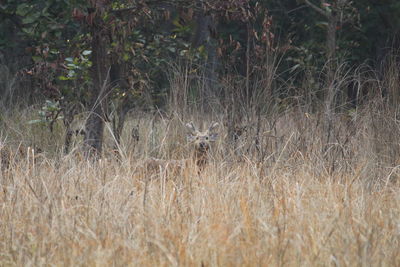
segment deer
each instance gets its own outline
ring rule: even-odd
[[[156,171],[162,170],[171,173],[176,173],[179,171],[181,171],[189,166],[196,166],[198,174],[199,174],[204,170],[207,165],[209,161],[209,154],[212,143],[213,143],[217,140],[218,134],[216,130],[220,125],[216,122],[212,122],[209,126],[207,130],[203,131],[199,131],[197,127],[191,122],[185,124],[188,131],[187,137],[187,141],[191,147],[192,151],[191,157],[185,159],[179,160],[166,160],[154,158],[150,158],[145,161],[145,166],[146,170],[151,172]]]
[[[216,141],[218,136],[215,130],[220,126],[217,122],[212,122],[206,131],[200,132],[195,126],[192,122],[185,124],[189,132],[187,136],[187,140],[193,147],[193,153],[192,158],[200,171],[204,169],[208,162],[209,151],[212,143]]]

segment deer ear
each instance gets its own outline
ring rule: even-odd
[[[217,133],[213,133],[209,135],[209,140],[212,142],[216,141],[219,135]]]
[[[193,123],[194,122],[190,122],[186,124],[187,129],[191,132],[189,133],[193,133],[192,134],[197,132],[197,130]]]
[[[196,138],[196,136],[191,134],[188,134],[187,137],[187,142],[191,142],[195,140]]]
[[[209,127],[208,132],[210,132],[210,133],[214,131],[215,129],[219,127],[219,123],[217,122],[212,122]]]

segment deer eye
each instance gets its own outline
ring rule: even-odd
[[[208,140],[210,138],[208,136],[204,139]]]
[[[196,140],[199,140],[199,136],[198,137],[197,135]]]

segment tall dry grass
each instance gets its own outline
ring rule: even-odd
[[[80,155],[81,137],[76,137],[71,153],[63,155],[63,125],[56,124],[52,133],[44,126],[25,123],[34,118],[35,108],[3,113],[0,119],[2,144],[16,150],[20,145],[41,147],[44,152],[36,158],[32,154],[13,157],[8,168],[2,167],[0,189],[0,266],[30,266],[53,265],[78,266],[354,266],[400,266],[400,189],[398,180],[400,152],[398,139],[400,128],[396,108],[378,94],[364,99],[353,109],[335,108],[330,115],[330,138],[326,138],[325,115],[306,105],[272,101],[265,107],[265,101],[253,101],[249,108],[231,95],[214,102],[214,109],[208,114],[199,113],[195,103],[180,99],[188,90],[187,78],[179,76],[171,80],[174,89],[169,105],[172,111],[167,117],[162,112],[154,115],[137,112],[129,116],[118,148],[120,156],[116,158],[113,151],[115,147],[110,125],[106,127],[104,157],[96,162],[87,161]],[[187,168],[178,173],[144,172],[142,164],[149,156],[165,159],[181,159],[190,155],[190,147],[186,146],[184,123],[190,120],[205,127],[212,120],[221,122],[220,138],[213,149],[208,167],[200,174],[193,168]],[[395,81],[356,80],[360,88],[373,88],[382,93],[383,84],[389,84],[391,94],[397,90]],[[271,93],[271,82],[260,80],[254,98],[267,100]],[[131,137],[131,130],[134,126],[140,137],[138,142]],[[235,89],[227,78],[225,92]],[[345,78],[335,86],[346,86]],[[243,111],[245,115],[235,119],[238,114]]]
[[[226,141],[227,128],[222,126],[220,141],[214,149],[210,165],[199,175],[189,168],[176,176],[167,177],[162,173],[145,173],[138,171],[144,159],[149,156],[158,156],[162,158],[184,158],[188,153],[184,140],[184,128],[179,119],[140,119],[140,143],[132,143],[129,139],[129,127],[139,122],[131,117],[124,134],[121,149],[124,155],[118,160],[108,156],[95,163],[86,161],[73,152],[64,156],[50,149],[54,139],[40,141],[47,151],[41,159],[19,158],[6,170],[1,173],[0,210],[0,266],[33,266],[48,265],[87,266],[236,266],[240,265],[283,266],[398,266],[400,261],[400,190],[396,178],[398,174],[398,145],[389,143],[399,131],[394,119],[370,105],[368,110],[360,110],[357,118],[338,116],[335,122],[337,143],[331,144],[329,158],[324,157],[318,116],[295,110],[275,116],[272,129],[270,120],[262,119],[262,140],[257,148],[253,141],[255,130],[249,126],[248,131],[232,144]],[[12,140],[11,132],[24,127],[33,127],[8,118],[9,131],[8,140]],[[260,149],[267,151],[264,157]]]

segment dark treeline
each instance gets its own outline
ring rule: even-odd
[[[149,110],[155,108],[184,113],[193,110],[206,111],[217,103],[220,112],[225,112],[230,128],[243,118],[275,111],[283,111],[295,105],[310,113],[322,112],[325,116],[326,130],[331,128],[336,113],[352,111],[377,96],[396,113],[400,102],[398,60],[400,17],[400,2],[396,0],[266,0],[262,1],[244,0],[211,0],[195,1],[179,0],[159,1],[145,0],[139,1],[77,0],[73,1],[51,0],[21,1],[7,0],[0,5],[0,88],[2,112],[6,112],[20,103],[43,103],[42,120],[51,123],[61,117],[68,130],[75,115],[84,111],[90,111],[86,122],[85,143],[96,151],[101,151],[104,122],[112,120],[116,139],[118,143],[127,113],[134,108]]]

